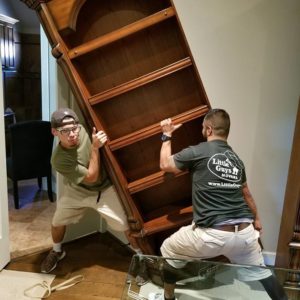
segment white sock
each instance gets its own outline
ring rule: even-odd
[[[60,243],[54,243],[53,246],[53,250],[56,252],[61,252],[62,250],[62,244]]]

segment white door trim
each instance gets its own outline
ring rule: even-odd
[[[6,161],[5,135],[4,109],[3,84],[3,79],[1,59],[0,60],[0,116],[1,114],[0,131],[0,148],[0,178],[3,178],[0,181],[0,196],[1,194],[0,201],[0,271],[4,268],[10,260],[9,241],[8,202],[7,186]]]

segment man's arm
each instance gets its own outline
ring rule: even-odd
[[[254,216],[254,224],[253,224],[255,229],[261,232],[262,231],[262,227],[258,213],[256,204],[248,187],[247,183],[244,183],[242,191],[243,193],[244,198],[246,202]]]
[[[101,164],[100,159],[99,149],[104,145],[107,140],[107,135],[102,131],[96,132],[96,128],[94,126],[92,136],[91,155],[87,174],[84,179],[83,182],[87,183],[91,183],[96,182],[98,178],[100,173]]]
[[[171,172],[176,173],[180,171],[181,170],[177,169],[172,155],[171,154],[171,141],[165,141],[167,142],[163,142],[162,145],[160,153],[160,169],[166,172]]]
[[[162,144],[160,154],[160,169],[166,172],[171,172],[176,173],[181,171],[176,167],[173,156],[172,155],[171,144],[171,140],[167,140],[169,141],[162,142]],[[174,125],[171,120],[172,119],[168,119],[161,121],[161,123],[160,123],[163,134],[172,137],[172,133],[182,125],[180,124],[178,125]]]

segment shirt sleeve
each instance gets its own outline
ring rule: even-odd
[[[192,148],[193,147],[188,147],[177,153],[173,156],[176,168],[180,169],[181,170],[191,169],[193,165],[194,157],[195,156],[193,151]]]

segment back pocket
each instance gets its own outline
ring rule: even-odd
[[[212,257],[216,255],[216,253],[217,251],[218,253],[225,243],[225,242],[217,238],[210,235],[205,232],[203,232],[200,236],[197,245],[198,251],[207,257]]]
[[[249,245],[257,241],[260,235],[259,231],[255,230],[254,231],[254,232],[252,236],[245,240],[246,245]]]

